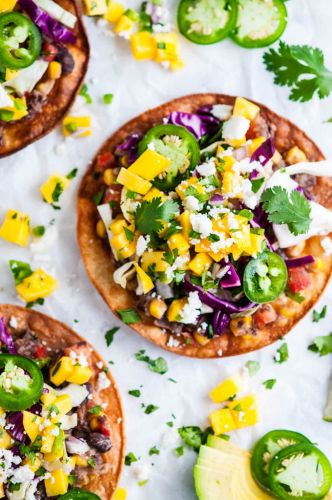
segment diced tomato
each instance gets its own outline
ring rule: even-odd
[[[114,164],[113,166],[112,164],[114,161],[114,157],[112,153],[106,151],[106,152],[99,154],[97,158],[97,162],[98,166],[105,168],[106,167],[111,167],[116,165]]]
[[[103,423],[100,422],[99,424],[99,428],[100,432],[106,436],[106,437],[110,437],[111,434],[110,431],[109,427]]]
[[[114,201],[119,202],[121,198],[122,185],[118,184],[113,184],[107,188],[104,194],[103,201],[103,203],[109,203],[110,201]]]
[[[39,359],[46,358],[48,355],[46,347],[42,345],[37,345],[35,349],[35,350],[34,354],[35,358]]]
[[[255,324],[260,329],[265,327],[265,325],[272,323],[277,319],[277,314],[275,310],[271,304],[263,304],[258,310],[255,314],[254,316]]]
[[[42,47],[42,51],[43,57],[45,60],[50,62],[54,60],[58,52],[58,50],[56,46],[48,42],[45,42]]]
[[[289,269],[288,274],[289,272],[288,283],[288,287],[291,293],[297,293],[309,287],[311,283],[311,279],[310,275],[306,269],[302,267],[297,268]]]

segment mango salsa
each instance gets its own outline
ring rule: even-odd
[[[24,247],[27,245],[30,233],[30,220],[28,215],[22,212],[21,212],[12,209],[7,212],[6,217],[0,229],[0,237],[7,241],[18,245]]]

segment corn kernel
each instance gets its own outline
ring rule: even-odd
[[[285,159],[288,164],[292,165],[301,162],[307,161],[307,157],[305,153],[297,146],[293,146],[287,153]]]
[[[166,305],[165,301],[159,298],[155,298],[150,302],[149,307],[149,313],[154,317],[158,319],[161,319],[165,313],[167,309],[167,305]]]
[[[103,174],[103,179],[104,183],[108,186],[112,185],[114,182],[114,174],[112,169],[106,169]]]
[[[87,467],[87,460],[86,458],[79,455],[73,455],[75,456],[71,457],[75,459],[75,465],[81,467]]]
[[[5,240],[23,247],[25,247],[27,244],[30,232],[30,221],[28,215],[18,211],[14,210],[9,210],[6,215],[6,217],[0,229],[0,237]]]
[[[240,318],[232,319],[230,323],[230,329],[234,336],[241,336],[253,327],[252,326],[253,321],[252,316],[246,316]]]
[[[236,425],[232,415],[232,413],[229,409],[225,408],[220,409],[213,412],[209,415],[211,426],[214,432],[214,434],[219,435],[236,429]]]
[[[294,310],[286,307],[281,307],[279,311],[280,315],[287,318],[292,318],[294,315]]]
[[[48,67],[47,71],[47,75],[51,80],[55,80],[60,78],[61,76],[62,68],[61,63],[60,63],[57,61],[51,61]]]

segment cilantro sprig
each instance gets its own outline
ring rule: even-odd
[[[325,64],[324,55],[321,49],[308,46],[309,45],[289,45],[280,40],[278,49],[272,48],[264,53],[263,60],[267,69],[275,74],[274,83],[281,86],[288,86],[291,90],[289,98],[294,101],[305,102],[311,100],[316,93],[322,99],[328,96],[332,90],[332,72],[326,68]]]
[[[169,222],[178,214],[179,208],[178,203],[173,200],[166,200],[164,203],[160,197],[154,198],[150,201],[143,201],[137,208],[134,215],[136,228],[144,234],[150,234],[154,232],[158,233],[163,227],[163,221]]]
[[[308,348],[311,351],[317,353],[321,356],[323,356],[332,353],[332,333],[329,334],[325,336],[319,336],[314,339],[313,342]]]
[[[293,235],[306,234],[310,226],[311,207],[309,202],[301,192],[295,190],[288,194],[286,189],[280,186],[276,186],[267,189],[263,194],[261,199],[263,203],[263,208],[268,214],[269,221],[276,224],[286,224]]]

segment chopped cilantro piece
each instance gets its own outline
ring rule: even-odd
[[[141,391],[139,389],[135,389],[133,390],[129,390],[128,393],[130,395],[137,398],[141,396]]]
[[[135,354],[135,356],[138,361],[142,361],[147,363],[149,367],[150,370],[154,372],[162,375],[166,373],[168,371],[168,367],[167,363],[165,359],[161,357],[159,357],[154,360],[145,354],[145,350],[141,350]]]
[[[66,176],[66,178],[70,180],[76,177],[78,170],[79,169],[75,168],[71,170]]]
[[[287,297],[291,299],[300,304],[305,300],[305,297],[298,292],[294,293],[293,293],[287,288],[286,287],[285,293]]]
[[[142,320],[141,319],[137,312],[134,308],[130,308],[126,309],[120,310],[117,311],[120,316],[122,321],[126,324],[130,324],[139,322]]]
[[[271,390],[273,388],[277,381],[276,379],[269,379],[267,380],[262,382],[262,383],[265,387],[266,389]]]
[[[131,242],[132,241],[133,241],[135,234],[134,232],[130,230],[125,226],[123,227],[127,240]]]
[[[95,195],[93,197],[93,202],[98,206],[101,202],[103,198],[104,194],[104,193],[105,192],[101,191],[99,192]]]
[[[155,455],[159,455],[160,454],[160,450],[155,446],[153,447],[149,450],[149,456]]]
[[[104,104],[108,105],[112,104],[114,96],[112,93],[107,93],[103,95],[103,100]]]
[[[197,426],[185,426],[187,427],[182,427],[178,429],[178,433],[187,446],[191,447],[196,451],[198,451],[201,445],[206,443],[208,435],[214,433],[210,427],[203,431]]]
[[[178,446],[180,447],[177,447],[174,451],[176,455],[176,456],[180,457],[184,455],[184,447],[182,446]]]
[[[125,457],[125,465],[130,466],[131,466],[131,464],[138,461],[138,460],[135,455],[131,452],[129,452]]]
[[[316,337],[311,345],[309,345],[308,349],[313,352],[317,353],[321,356],[323,356],[332,353],[332,331],[331,333],[325,336],[320,336]]]
[[[274,361],[277,363],[281,364],[287,361],[289,357],[288,346],[286,342],[282,344],[278,350],[277,348],[277,353],[274,358]]]
[[[45,230],[46,232],[45,226],[40,225],[35,227],[32,230],[33,235],[37,237],[41,237],[45,234]]]
[[[10,269],[14,277],[15,282],[16,286],[23,282],[24,279],[30,276],[33,272],[30,265],[27,263],[20,261],[14,260],[10,260],[9,263]]]
[[[32,309],[35,305],[40,305],[40,306],[44,305],[45,300],[43,299],[45,298],[39,298],[34,301],[26,303],[26,306],[24,306],[28,309]]]
[[[165,203],[158,197],[152,199],[151,201],[143,201],[137,208],[134,215],[136,228],[144,234],[150,234],[154,232],[158,233],[163,228],[163,221],[170,222],[179,211],[179,204],[173,200],[168,199]]]
[[[114,339],[115,334],[119,331],[120,328],[118,327],[113,327],[105,333],[105,340],[108,348],[111,345]]]
[[[251,180],[251,188],[253,193],[257,193],[260,189],[264,183],[265,182],[265,178],[258,178],[260,179],[255,179]]]
[[[246,364],[246,369],[247,367],[250,376],[254,376],[259,371],[261,367],[259,362],[255,361],[253,361],[249,360]]]
[[[88,92],[88,87],[86,83],[83,83],[82,87],[80,91],[80,95],[84,97],[86,101],[87,104],[91,104],[92,103],[92,99]]]
[[[96,467],[96,463],[94,457],[89,457],[87,460],[87,464],[92,468],[95,468]]]
[[[88,408],[88,413],[98,416],[102,415],[103,413],[102,407],[99,405],[97,405],[93,407],[89,409]]]
[[[149,415],[150,414],[158,410],[159,408],[159,407],[153,404],[149,404],[145,409],[144,413]]]
[[[327,305],[326,305],[322,308],[321,312],[319,312],[315,310],[313,312],[313,322],[318,322],[322,319],[326,317],[327,309]]]

